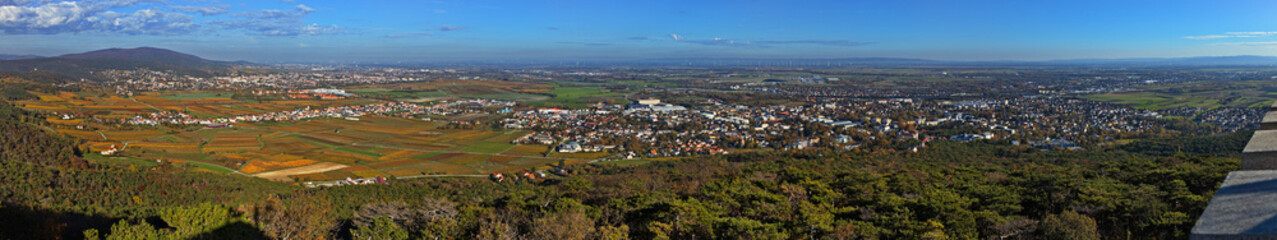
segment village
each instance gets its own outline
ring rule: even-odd
[[[260,74],[234,74],[226,76],[200,77],[170,72],[145,69],[125,70],[109,70],[101,73],[106,79],[102,84],[122,95],[130,96],[137,92],[176,90],[250,89],[291,89],[295,90],[366,84],[380,84],[421,81],[428,79],[446,77],[464,77],[456,74],[465,72],[452,69],[413,69],[391,68],[304,68],[282,73]]]
[[[263,114],[216,118],[208,118],[172,111],[155,112],[145,115],[141,115],[125,120],[126,124],[141,125],[176,124],[193,125],[207,125],[211,127],[223,127],[230,123],[243,122],[282,121],[294,121],[325,117],[330,118],[341,118],[357,121],[360,116],[372,114],[396,114],[400,116],[430,115],[443,116],[465,113],[480,113],[485,108],[514,106],[515,102],[481,99],[474,100],[442,101],[432,105],[425,106],[413,103],[403,102],[390,102],[353,106],[341,106],[318,109],[306,108],[288,111]],[[492,111],[492,113],[509,112],[508,108]]]

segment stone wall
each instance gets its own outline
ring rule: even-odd
[[[1277,110],[1277,103],[1274,104],[1262,121],[1259,129],[1254,134],[1243,151],[1241,170],[1230,172],[1192,230],[1191,239],[1200,240],[1231,239],[1277,239]]]

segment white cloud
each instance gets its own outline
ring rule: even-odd
[[[237,30],[241,30],[256,34],[270,36],[322,35],[343,33],[343,29],[336,25],[321,25],[313,23],[309,25],[305,25],[305,16],[314,10],[299,4],[294,11],[269,9],[250,12],[243,12],[230,14],[238,19],[212,21],[208,22],[219,26],[224,29]]]
[[[339,26],[335,25],[322,26],[317,24],[312,24],[301,28],[300,34],[311,35],[323,35],[340,33],[342,29]]]
[[[1184,37],[1185,39],[1200,40],[1220,39],[1223,38],[1231,38],[1235,36],[1227,35],[1204,35],[1202,36],[1188,36]]]
[[[309,7],[303,4],[300,4],[295,7],[298,11],[300,11],[306,13],[315,12],[316,10],[316,9]]]
[[[143,9],[130,14],[114,14],[114,12],[106,12],[109,14],[103,14],[103,21],[98,21],[96,27],[99,29],[106,29],[110,31],[128,34],[161,35],[171,35],[192,32],[199,26],[191,22],[192,17],[178,13],[172,13],[149,9]]]
[[[335,25],[323,25],[306,22],[307,15],[318,10],[302,3],[285,10],[257,10],[233,13],[228,17],[219,17],[197,22],[195,16],[210,16],[230,13],[231,6],[214,2],[207,5],[191,5],[173,6],[162,0],[0,0],[0,34],[34,34],[97,33],[139,35],[170,35],[187,34],[204,29],[204,25],[211,25],[218,29],[243,32],[255,35],[284,36],[338,34],[349,30]]]
[[[118,0],[116,1],[65,1],[61,2],[43,1],[36,3],[32,1],[5,1],[0,8],[0,31],[7,34],[46,34],[96,32],[113,32],[134,35],[138,34],[153,35],[167,35],[187,33],[196,30],[199,26],[193,22],[191,17],[181,13],[165,12],[154,9],[143,9],[128,13],[121,13],[109,10],[113,8],[130,7],[138,4],[138,1]]]
[[[1213,44],[1219,46],[1239,46],[1254,47],[1258,46],[1267,47],[1272,47],[1277,46],[1277,41],[1268,41],[1264,42],[1239,42],[1221,43]]]
[[[204,16],[216,15],[228,12],[230,5],[218,5],[216,6],[175,6],[171,7],[172,9],[185,12],[192,13],[198,13]]]
[[[1265,37],[1270,36],[1277,35],[1277,32],[1227,32],[1224,34],[1209,35],[1193,36],[1187,36],[1183,37],[1184,39],[1199,40],[1207,40],[1229,38],[1246,38]]]
[[[1229,32],[1225,34],[1233,35],[1254,36],[1262,36],[1277,35],[1277,32]]]
[[[683,37],[677,34],[671,34],[669,35],[673,40],[678,41],[683,41],[684,39]]]
[[[29,31],[36,32],[44,30],[57,30],[52,28],[63,26],[72,27],[66,25],[82,21],[101,11],[84,6],[82,6],[76,2],[60,2],[31,7],[19,6],[0,6],[0,27],[6,28],[6,31]]]
[[[30,4],[30,3],[34,1],[28,0],[0,0],[0,6],[11,6],[9,5],[17,6]]]

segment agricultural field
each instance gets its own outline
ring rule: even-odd
[[[543,101],[529,103],[536,106],[546,106],[576,108],[583,108],[593,104],[601,102],[606,103],[625,103],[625,94],[615,92],[611,92],[605,89],[597,87],[573,87],[559,86],[546,93],[553,96],[553,98]]]
[[[283,111],[307,107],[320,107],[354,105],[376,102],[364,99],[349,99],[329,101],[299,100],[278,99],[262,101],[247,101],[232,99],[233,93],[221,92],[151,92],[141,93],[131,97],[122,97],[110,94],[97,92],[59,92],[55,94],[32,92],[40,99],[15,101],[16,104],[28,110],[50,112],[75,115],[90,115],[102,118],[120,119],[162,111],[172,111],[207,117],[221,117]],[[78,119],[59,119],[59,121],[74,121]]]
[[[1140,109],[1151,110],[1179,107],[1213,108],[1223,106],[1218,99],[1214,99],[1202,97],[1177,96],[1169,94],[1150,92],[1134,92],[1132,93],[1119,93],[1095,95],[1083,97],[1089,100],[1105,102],[1126,105],[1130,105]]]
[[[1255,107],[1263,107],[1277,98],[1277,94],[1273,94],[1272,89],[1277,89],[1277,83],[1269,81],[1237,81],[1233,82],[1199,82],[1175,84],[1146,86],[1134,92],[1110,93],[1079,96],[1084,99],[1132,106],[1139,109],[1154,110],[1179,107],[1194,107],[1208,109],[1222,107],[1236,107],[1240,108]]]
[[[475,81],[441,80],[413,83],[407,83],[387,85],[367,86],[349,89],[350,92],[374,98],[413,102],[423,102],[464,98],[478,98],[525,102],[532,102],[549,100],[550,96],[542,94],[551,91],[552,85],[523,82],[497,81]]]
[[[323,119],[259,127],[255,130],[277,133],[262,137],[263,148],[257,152],[264,154],[277,153],[281,154],[250,158],[240,171],[251,174],[260,174],[297,168],[301,165],[314,165],[310,161],[335,164],[343,167],[322,168],[320,172],[310,171],[298,172],[296,180],[321,180],[326,177],[411,176],[431,174],[485,174],[497,171],[509,171],[543,167],[555,162],[564,157],[544,157],[536,153],[524,153],[512,150],[517,146],[508,142],[526,132],[516,131],[437,129],[438,123],[409,119],[374,116],[365,116],[359,121],[339,119]],[[543,152],[548,146],[531,146]],[[276,174],[269,177],[278,180],[282,179]],[[221,138],[213,137],[214,141]]]
[[[199,99],[222,98],[230,98],[235,95],[231,93],[223,93],[201,92],[179,92],[166,96],[164,98],[175,100],[194,100]]]
[[[525,93],[501,93],[497,94],[485,94],[469,95],[466,97],[500,100],[522,102],[526,102],[545,101],[551,99],[551,97],[545,95]]]
[[[550,145],[517,145],[510,142],[527,133],[519,130],[463,129],[439,129],[450,121],[486,121],[500,116],[481,113],[471,113],[437,118],[447,121],[425,121],[417,119],[379,116],[364,116],[357,120],[322,118],[291,122],[268,122],[236,123],[226,128],[208,128],[197,125],[122,126],[91,118],[122,119],[163,111],[170,111],[205,117],[222,117],[275,112],[305,108],[366,104],[388,98],[398,100],[464,98],[483,98],[522,101],[534,104],[583,105],[603,100],[592,96],[620,99],[625,95],[594,87],[559,87],[555,85],[520,82],[485,81],[432,81],[352,88],[351,92],[372,97],[328,101],[263,98],[259,96],[242,97],[230,92],[142,92],[130,97],[98,92],[81,92],[35,93],[40,100],[15,101],[24,109],[58,114],[47,119],[54,130],[85,141],[83,146],[92,151],[103,151],[114,145],[121,150],[118,154],[94,158],[117,163],[139,163],[154,164],[162,162],[193,166],[201,171],[242,174],[280,181],[313,181],[375,176],[398,177],[438,174],[476,174],[544,168],[563,160],[573,163],[584,163],[601,154],[547,154]]]
[[[575,107],[582,107],[599,102],[624,102],[624,94],[607,91],[603,85],[592,85],[576,83],[572,86],[556,85],[537,83],[502,81],[470,81],[443,80],[414,83],[357,87],[349,90],[354,93],[374,98],[414,102],[421,102],[468,98],[477,98],[503,100],[523,102],[536,106]],[[621,85],[646,86],[646,82],[632,81]]]

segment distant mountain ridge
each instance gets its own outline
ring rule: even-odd
[[[16,55],[4,54],[0,54],[0,60],[9,60],[24,59],[37,58],[41,58],[44,56],[32,55]]]
[[[783,59],[736,58],[664,58],[652,59],[637,61],[641,63],[683,65],[683,64],[698,65],[769,65],[773,66],[796,65],[806,66],[833,65],[837,64],[842,65],[915,65],[945,63],[945,61],[911,58],[875,57],[853,57],[851,58],[805,58]]]
[[[181,66],[190,66],[216,64],[222,63],[217,61],[206,60],[196,56],[165,49],[149,47],[139,47],[141,48],[125,49],[115,48],[93,51],[82,53],[57,56],[56,58],[75,59],[110,59],[129,60],[143,62],[163,63]]]
[[[1083,64],[1128,64],[1151,65],[1277,65],[1277,56],[1239,55],[1235,56],[1206,56],[1190,57],[1168,58],[1130,58],[1108,59],[1073,59],[1042,61],[1041,63]]]
[[[174,71],[184,74],[203,77],[211,76],[217,72],[225,71],[236,65],[247,65],[243,62],[229,62],[209,60],[192,55],[165,49],[150,47],[127,49],[113,48],[74,54],[70,54],[53,57],[29,58],[0,61],[0,71],[28,72],[33,71],[49,71],[66,75],[73,78],[96,78],[92,72],[111,69],[120,70],[130,70],[142,68],[160,71]]]

